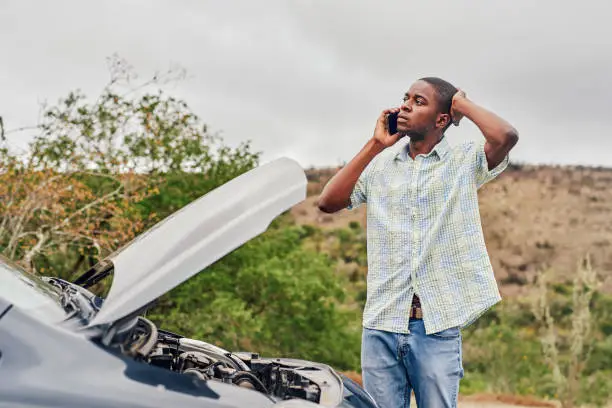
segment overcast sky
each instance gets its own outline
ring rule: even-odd
[[[52,1],[0,0],[0,113],[7,129],[34,124],[42,100],[54,101],[76,87],[94,96],[109,78],[105,58],[115,53],[128,60],[142,78],[175,63],[185,68],[190,77],[168,91],[180,97],[232,146],[250,138],[254,149],[263,152],[263,162],[285,155],[296,159],[304,166],[337,165],[349,160],[371,136],[376,118],[383,108],[397,106],[411,83],[422,76],[439,75],[465,90],[471,99],[505,117],[519,130],[521,138],[511,157],[516,161],[532,163],[578,164],[612,166],[612,135],[608,126],[612,113],[612,3],[604,1],[526,0],[371,1],[361,0],[243,0],[180,0],[94,0]],[[451,144],[483,137],[472,123],[465,122],[447,132]],[[12,137],[11,144],[25,143]]]

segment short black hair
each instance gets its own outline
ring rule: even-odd
[[[453,97],[458,90],[457,88],[448,82],[440,78],[436,77],[426,77],[419,79],[432,85],[436,92],[437,96],[437,101],[440,112],[446,114],[450,114],[450,111]]]

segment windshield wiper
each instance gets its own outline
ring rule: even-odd
[[[101,307],[102,300],[88,291],[62,279],[56,278],[47,278],[46,280],[50,283],[60,288],[61,292],[59,297],[60,303],[68,315],[66,321],[78,316],[86,325],[91,320]]]
[[[95,284],[109,275],[113,272],[114,268],[112,261],[104,260],[95,265],[72,282],[73,284],[78,285],[84,288],[87,288]]]

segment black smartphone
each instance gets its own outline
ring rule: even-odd
[[[389,132],[392,135],[396,133],[397,133],[397,120],[399,112],[395,112],[387,115],[387,119]]]

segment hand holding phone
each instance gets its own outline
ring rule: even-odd
[[[374,132],[373,138],[384,147],[392,146],[399,139],[399,135],[397,132],[397,117],[399,112],[399,108],[393,108],[382,111],[378,118]]]
[[[399,112],[393,112],[387,115],[387,124],[390,135],[393,135],[397,133],[397,120]]]

